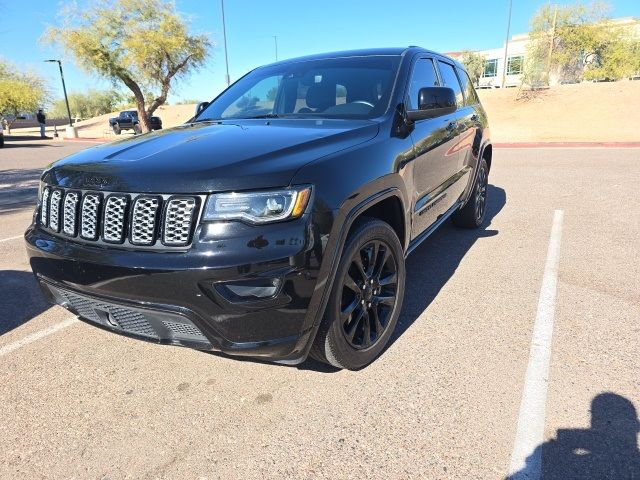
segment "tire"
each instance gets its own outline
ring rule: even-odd
[[[472,229],[480,227],[484,221],[486,212],[487,198],[487,190],[489,169],[485,159],[483,157],[480,161],[478,172],[474,186],[469,199],[463,208],[454,213],[452,217],[455,225],[459,227]]]
[[[0,134],[0,148],[3,148],[4,146],[4,135],[2,134]]]
[[[115,123],[112,127],[114,134],[119,135],[121,134],[121,129],[119,125],[119,124]]]
[[[136,134],[137,135],[142,133],[142,129],[140,125],[138,124],[134,124],[133,127],[134,134]]]
[[[309,354],[317,360],[342,369],[357,370],[367,365],[377,358],[387,344],[395,328],[403,301],[405,278],[404,252],[395,231],[386,223],[373,218],[360,218],[356,222],[345,243],[323,319]],[[371,262],[372,257],[377,261]]]

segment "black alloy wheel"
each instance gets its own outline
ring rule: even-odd
[[[460,210],[456,211],[452,217],[454,224],[460,227],[473,229],[481,226],[485,218],[487,204],[489,168],[485,159],[481,158],[478,163],[476,179],[469,197],[466,203]]]
[[[388,325],[390,317],[397,300],[397,268],[396,261],[389,246],[383,240],[374,240],[362,246],[352,257],[350,265],[342,281],[342,297],[340,311],[343,333],[348,343],[357,350],[369,348],[379,341]]]
[[[315,359],[340,368],[357,370],[372,362],[384,349],[392,335],[399,316],[404,294],[405,270],[404,253],[398,237],[389,224],[377,219],[361,217],[354,223],[344,246],[322,322],[316,335],[310,354]]]
[[[477,186],[475,192],[476,197],[475,204],[475,217],[477,222],[481,224],[484,217],[486,206],[486,194],[488,182],[488,176],[486,166],[485,164],[482,164],[480,169],[478,173]]]

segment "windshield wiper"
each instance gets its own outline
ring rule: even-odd
[[[277,114],[269,113],[271,114],[264,114],[246,117],[236,117],[234,118],[247,119],[265,119],[276,118],[280,118],[281,116]]]

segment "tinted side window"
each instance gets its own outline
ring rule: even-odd
[[[441,75],[443,82],[443,86],[445,86],[453,89],[456,95],[456,102],[459,108],[464,104],[462,90],[458,79],[453,66],[447,63],[438,60]]]
[[[418,110],[418,98],[419,90],[422,88],[434,86],[438,86],[439,84],[432,59],[421,58],[415,63],[409,86],[408,100],[407,102],[409,110]]]
[[[457,69],[459,77],[462,82],[465,95],[465,106],[475,105],[479,103],[479,100],[468,75],[463,69]]]

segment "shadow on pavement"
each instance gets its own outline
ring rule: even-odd
[[[38,191],[39,181],[42,174],[42,168],[28,170],[20,169],[0,170],[0,214],[7,213],[26,208],[35,207]]]
[[[8,270],[2,270],[0,273],[0,284],[2,287],[2,294],[0,297],[0,336],[27,322],[51,307],[45,300],[35,279],[31,272]]]
[[[495,236],[498,232],[489,228],[493,219],[502,209],[506,203],[506,192],[502,188],[492,185],[488,185],[487,196],[487,209],[484,224],[478,229],[463,229],[454,226],[451,221],[446,222],[441,226],[414,251],[407,259],[407,270],[403,308],[395,330],[389,342],[387,348],[397,341],[436,297],[442,288],[455,272],[461,260],[472,247],[479,238]],[[340,370],[310,359],[297,366],[301,369],[327,373],[335,372]],[[384,361],[384,359],[379,359],[375,361]]]
[[[628,399],[614,393],[606,392],[598,395],[591,401],[591,427],[587,429],[558,429],[554,438],[538,446],[527,459],[526,466],[520,471],[510,476],[506,480],[523,480],[536,477],[545,480],[612,479],[640,479],[640,455],[637,438],[640,426],[635,407]]]
[[[64,145],[54,142],[54,138],[48,137],[43,139],[38,135],[5,135],[5,143],[3,148],[29,148],[52,147],[60,147]],[[23,142],[30,142],[28,143],[21,143]],[[22,142],[20,143],[14,143],[16,142]]]
[[[409,255],[406,262],[407,270],[403,307],[396,328],[388,346],[392,345],[417,319],[436,297],[443,287],[453,275],[462,259],[473,246],[478,239],[497,235],[498,231],[489,229],[493,219],[502,209],[506,203],[506,194],[504,189],[488,184],[487,197],[487,208],[483,225],[477,229],[466,229],[455,227],[451,221],[446,222]]]

